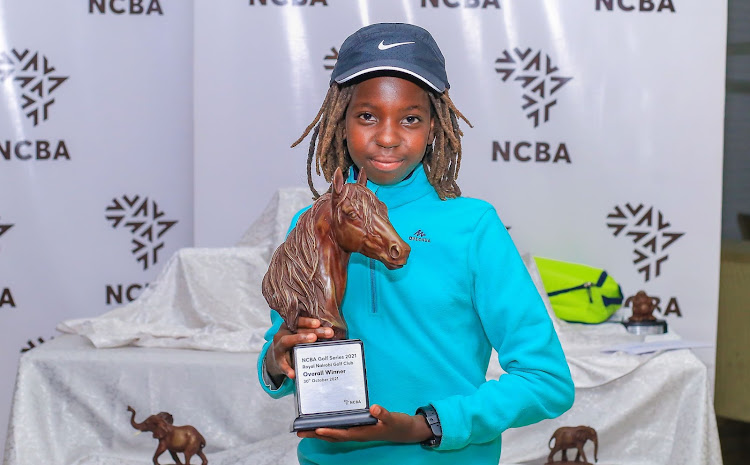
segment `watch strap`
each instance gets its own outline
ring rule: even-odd
[[[426,447],[436,447],[440,444],[442,437],[442,429],[436,409],[431,404],[426,406],[420,407],[416,410],[416,414],[421,415],[425,418],[427,423],[431,430],[433,435],[432,437],[422,442],[421,444]]]

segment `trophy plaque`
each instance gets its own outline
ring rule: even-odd
[[[362,340],[326,341],[297,345],[293,351],[294,362],[297,382],[295,394],[297,411],[297,417],[292,426],[292,431],[311,430],[319,427],[342,428],[374,424],[378,421],[370,415],[363,345]]]
[[[364,359],[364,348],[361,340],[347,338],[347,325],[340,311],[347,280],[347,267],[351,254],[356,252],[379,261],[391,270],[405,266],[411,248],[400,237],[388,219],[386,206],[366,187],[367,177],[362,169],[356,183],[345,183],[341,169],[336,169],[330,191],[318,198],[310,209],[301,215],[295,227],[274,253],[262,284],[262,292],[270,307],[278,312],[291,332],[298,332],[298,317],[318,318],[322,325],[333,329],[333,339],[295,345],[292,355],[296,382],[297,419],[293,422],[292,431],[308,430],[322,427],[341,428],[378,423],[370,414]]]
[[[632,306],[632,315],[627,321],[623,321],[623,324],[629,333],[640,335],[646,335],[663,334],[667,332],[667,325],[666,321],[658,319],[652,315],[661,300],[657,297],[649,297],[646,292],[641,290],[637,292],[635,296],[630,297],[625,301],[625,306]]]

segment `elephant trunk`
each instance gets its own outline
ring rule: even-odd
[[[136,423],[135,420],[135,411],[132,407],[128,406],[128,411],[132,412],[131,413],[131,418],[130,420],[132,427],[136,429],[141,431],[145,431],[146,429],[145,425],[142,421],[142,423]]]

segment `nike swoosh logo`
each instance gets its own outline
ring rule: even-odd
[[[384,44],[384,40],[378,44],[378,49],[381,50],[387,50],[391,48],[407,44],[412,44],[416,42],[404,42],[389,44],[388,45]]]

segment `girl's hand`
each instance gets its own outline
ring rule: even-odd
[[[422,415],[412,415],[396,412],[389,412],[384,408],[378,405],[371,405],[370,414],[379,420],[376,425],[352,427],[347,429],[319,428],[315,430],[297,432],[298,437],[305,438],[315,438],[330,442],[357,441],[386,441],[404,443],[419,443],[432,437],[432,432],[425,419]]]
[[[291,351],[294,346],[301,343],[309,343],[314,342],[320,338],[325,339],[333,337],[333,329],[329,327],[321,327],[320,320],[312,318],[300,317],[297,322],[298,328],[296,333],[292,333],[284,323],[274,336],[273,341],[266,354],[266,368],[268,373],[277,385],[281,384],[279,378],[282,382],[284,376],[293,379],[295,375],[291,358]]]

